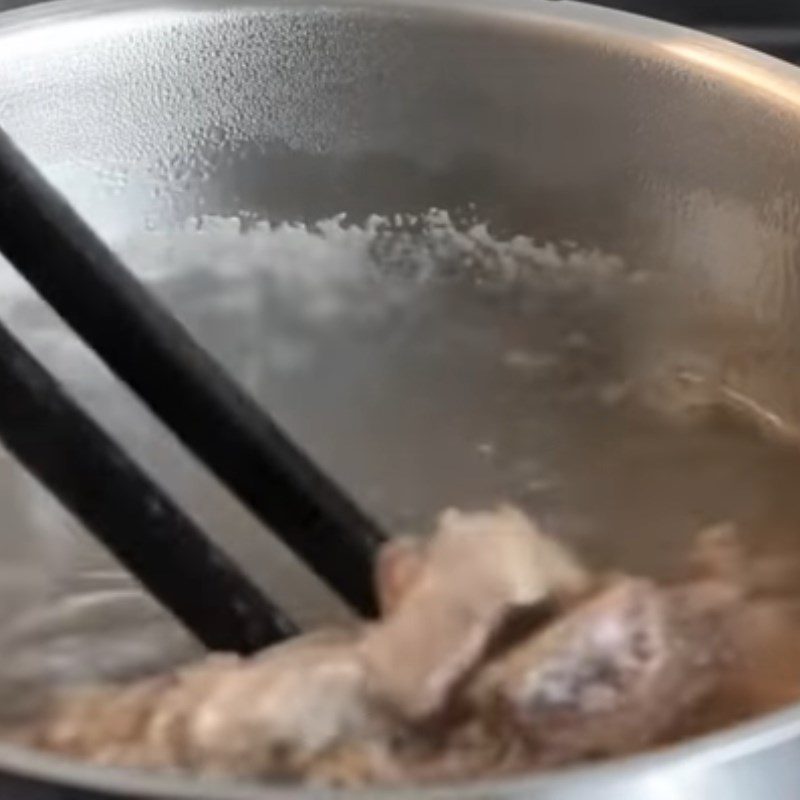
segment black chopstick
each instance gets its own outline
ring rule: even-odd
[[[291,442],[264,410],[228,376],[151,295],[22,154],[7,135],[0,131],[0,251],[122,380],[126,382],[201,460],[296,553],[353,607],[365,614],[375,613],[371,574],[375,550],[384,537],[374,522]]]
[[[140,581],[168,609],[204,644],[212,649],[250,653],[292,635],[298,629],[248,579],[90,417],[70,397],[35,358],[0,323],[0,438],[12,454],[54,494]]]

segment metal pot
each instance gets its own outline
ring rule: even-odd
[[[797,389],[800,72],[775,61],[690,31],[580,4],[529,0],[349,3],[73,1],[4,14],[0,20],[0,120],[103,234],[116,245],[204,342],[361,501],[392,527],[423,528],[443,504],[484,505],[508,498],[529,508],[595,562],[650,572],[672,568],[698,526],[724,517],[796,549],[798,464],[794,451],[753,435],[749,423],[791,442],[800,414]],[[4,705],[37,697],[52,682],[137,672],[185,658],[197,649],[8,458],[0,461],[4,524],[0,537]],[[398,215],[405,239],[380,235],[369,245],[417,246],[431,207],[448,210],[450,245],[463,233],[478,257],[449,281],[387,276],[402,298],[358,291],[312,324],[274,303],[257,270],[216,264],[231,236],[194,240],[184,221],[202,215],[314,223],[344,212],[355,225],[371,214]],[[346,612],[276,546],[93,359],[54,316],[5,270],[0,311],[24,340],[266,587],[306,623]],[[751,798],[800,796],[800,712],[791,711],[641,758],[506,782],[413,793],[430,798]],[[91,769],[0,747],[4,798],[302,798],[302,791],[209,784]],[[486,249],[523,248],[548,280],[524,284],[480,272]],[[745,426],[683,423],[685,409],[726,399]],[[305,348],[287,368],[285,345],[293,335]],[[303,231],[297,262],[312,258]]]

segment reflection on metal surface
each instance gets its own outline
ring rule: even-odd
[[[747,60],[740,55],[716,48],[709,44],[692,41],[683,42],[679,40],[659,42],[659,46],[669,53],[687,60],[726,77],[733,78],[736,82],[770,97],[788,102],[794,105],[800,105],[800,90],[795,81],[790,80],[783,74],[778,74],[775,69],[770,70],[765,64],[758,63],[754,60]]]

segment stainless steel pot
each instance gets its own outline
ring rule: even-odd
[[[579,4],[530,0],[348,3],[70,1],[0,16],[0,120],[106,237],[122,250],[194,331],[330,470],[390,526],[422,528],[443,504],[485,505],[507,498],[526,506],[595,562],[654,572],[674,566],[698,525],[725,517],[765,537],[797,548],[800,470],[794,450],[766,444],[745,427],[693,426],[668,418],[674,409],[720,396],[768,433],[791,439],[797,424],[800,176],[800,72],[778,62],[685,30]],[[556,266],[609,264],[591,279],[562,271],[531,290],[474,278],[415,284],[399,306],[362,292],[324,325],[299,324],[251,272],[214,265],[224,251],[213,237],[176,261],[170,242],[186,242],[184,221],[197,215],[316,222],[344,211],[356,223],[371,214],[415,214],[446,208],[459,231],[485,219],[497,242],[524,235],[555,243]],[[0,460],[4,523],[0,536],[0,589],[3,703],[36,698],[51,682],[140,671],[187,657],[195,648],[12,462]],[[0,313],[37,353],[264,585],[306,622],[345,613],[172,441],[8,270],[0,272]],[[415,793],[413,797],[587,800],[800,797],[800,712],[791,711],[650,756],[528,779]],[[302,797],[303,791],[209,785],[90,769],[0,748],[4,797],[58,798],[93,797]],[[306,350],[290,370],[272,345],[294,335]],[[661,402],[656,410],[616,400],[640,389]]]

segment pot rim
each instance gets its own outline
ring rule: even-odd
[[[39,4],[0,13],[0,42],[6,59],[8,41],[18,39],[21,52],[33,52],[43,39],[33,40],[44,26],[75,27],[76,33],[91,20],[90,35],[97,36],[96,23],[107,23],[107,32],[124,32],[132,20],[152,25],[155,14],[182,18],[187,12],[264,13],[268,11],[337,10],[376,14],[424,13],[432,19],[456,19],[460,16],[522,25],[558,27],[571,34],[610,41],[651,58],[661,58],[706,75],[710,72],[740,91],[755,93],[800,116],[800,69],[777,59],[703,33],[629,13],[567,0],[446,0],[234,0],[224,3],[220,0],[117,0],[111,5],[102,0],[53,0]],[[297,800],[311,798],[335,798],[384,800],[452,800],[529,799],[537,791],[550,798],[562,788],[612,788],[621,779],[649,782],[677,781],[706,769],[719,768],[755,753],[800,738],[800,702],[787,709],[685,742],[631,757],[522,776],[420,788],[371,788],[364,790],[327,790],[304,787],[278,787],[255,783],[192,778],[89,765],[0,743],[0,769],[8,774],[36,781],[56,783],[112,796],[178,800]]]

